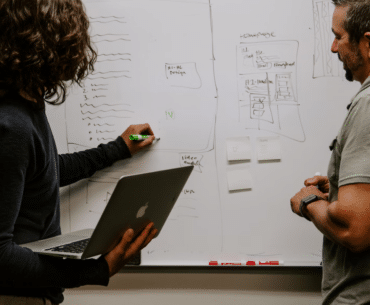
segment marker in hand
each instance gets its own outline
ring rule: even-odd
[[[146,139],[150,137],[150,135],[141,135],[131,134],[129,137],[130,140],[137,141],[141,141]],[[161,138],[155,138],[155,140],[159,140]]]

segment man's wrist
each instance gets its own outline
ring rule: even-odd
[[[301,200],[301,202],[299,208],[301,216],[305,217],[308,221],[312,221],[311,220],[307,215],[308,210],[307,207],[311,203],[323,200],[325,201],[325,199],[321,197],[314,194],[311,194]]]
[[[309,221],[311,221],[310,218],[309,219],[305,212],[309,211],[307,210],[307,206],[304,204],[305,203],[301,201],[299,208],[301,216],[302,216],[308,220]]]

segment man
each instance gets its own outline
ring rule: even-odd
[[[344,123],[336,139],[331,146],[332,154],[328,169],[328,177],[320,176],[308,179],[304,182],[306,186],[291,199],[291,207],[293,212],[308,219],[324,234],[323,251],[323,279],[322,284],[323,304],[370,304],[370,76],[370,1],[358,0],[333,0],[335,7],[332,23],[332,30],[335,36],[331,51],[338,54],[339,59],[343,62],[347,80],[351,81],[356,80],[363,85],[348,107],[349,111]]]
[[[17,304],[40,305],[60,304],[63,300],[63,289],[77,287],[84,285],[108,285],[109,278],[118,272],[139,251],[149,243],[157,232],[151,222],[136,239],[132,241],[132,230],[127,230],[119,244],[110,252],[98,259],[80,260],[63,259],[39,255],[18,245],[55,236],[60,234],[59,187],[70,184],[84,178],[90,177],[96,171],[111,165],[116,161],[129,157],[152,143],[154,136],[149,124],[131,126],[114,141],[100,145],[96,148],[73,154],[58,155],[54,140],[45,112],[45,102],[59,104],[65,101],[66,82],[80,83],[93,68],[97,56],[91,46],[88,31],[89,24],[81,0],[1,0],[0,5],[0,304],[19,305]],[[151,138],[139,143],[128,140],[131,133],[136,134],[150,134]]]

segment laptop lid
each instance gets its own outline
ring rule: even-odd
[[[83,259],[101,254],[109,253],[120,241],[124,233],[128,228],[132,228],[136,235],[140,234],[149,222],[153,222],[156,229],[158,229],[157,237],[160,233],[168,217],[191,173],[194,166],[183,167],[141,174],[126,176],[120,178],[100,219],[82,256]]]
[[[113,249],[120,241],[127,228],[134,228],[134,238],[141,233],[148,223],[153,222],[155,227],[158,231],[155,237],[159,235],[168,217],[191,173],[194,166],[183,167],[141,174],[126,176],[120,178],[100,219],[95,229],[87,229],[58,236],[49,239],[21,245],[23,247],[29,248],[35,252],[48,255],[68,257],[78,259],[83,259],[107,253]],[[62,245],[62,241],[70,242],[80,240],[91,236],[91,237],[82,255],[75,253],[68,253],[46,250],[51,247]]]

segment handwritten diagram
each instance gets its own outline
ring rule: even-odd
[[[337,55],[331,52],[331,47],[334,37],[331,30],[331,25],[334,7],[330,0],[313,0],[314,35],[315,52],[314,55],[314,65],[313,78],[326,77],[343,77],[343,68],[342,63],[338,59]]]
[[[207,232],[209,223],[221,221],[213,218],[220,213],[218,204],[217,169],[205,165],[214,161],[214,137],[217,108],[217,93],[215,81],[210,6],[208,1],[155,1],[139,0],[107,3],[91,3],[86,6],[88,14],[91,18],[91,36],[98,54],[95,70],[85,81],[82,88],[75,86],[66,107],[67,140],[69,152],[83,150],[115,139],[131,124],[149,123],[159,140],[149,150],[116,163],[112,167],[99,172],[82,183],[70,202],[70,226],[72,231],[88,225],[94,227],[101,215],[118,180],[122,176],[183,166],[194,165],[195,169],[185,193],[181,194],[169,220],[169,228],[161,233],[161,238],[151,245],[151,258],[164,257],[162,249],[167,249],[167,242],[172,246],[167,255],[174,255],[174,250],[186,247],[207,250],[211,247],[220,248],[220,233],[209,240]],[[210,182],[212,187],[208,189],[203,188],[201,180]],[[206,202],[213,197],[211,202],[200,206],[198,202]],[[201,238],[194,240],[195,230]],[[175,238],[174,232],[183,238]]]
[[[94,71],[85,82],[82,88],[75,88],[74,95],[78,103],[68,103],[67,108],[67,120],[68,142],[70,149],[93,147],[116,138],[131,124],[148,123],[161,139],[152,149],[160,151],[187,152],[200,152],[211,151],[214,146],[214,133],[217,104],[216,90],[214,81],[213,62],[209,60],[212,49],[212,39],[209,18],[204,17],[210,11],[205,9],[208,5],[196,3],[170,3],[162,9],[142,10],[142,4],[135,4],[125,1],[115,12],[105,8],[98,10],[90,9],[92,40],[98,52],[98,56]],[[197,17],[189,26],[188,17],[195,13]]]
[[[267,130],[287,137],[297,141],[305,141],[305,136],[300,119],[296,80],[298,43],[297,41],[275,41],[273,42],[251,43],[242,43],[237,48],[237,58],[238,68],[240,121],[244,123],[247,129],[254,129]]]

